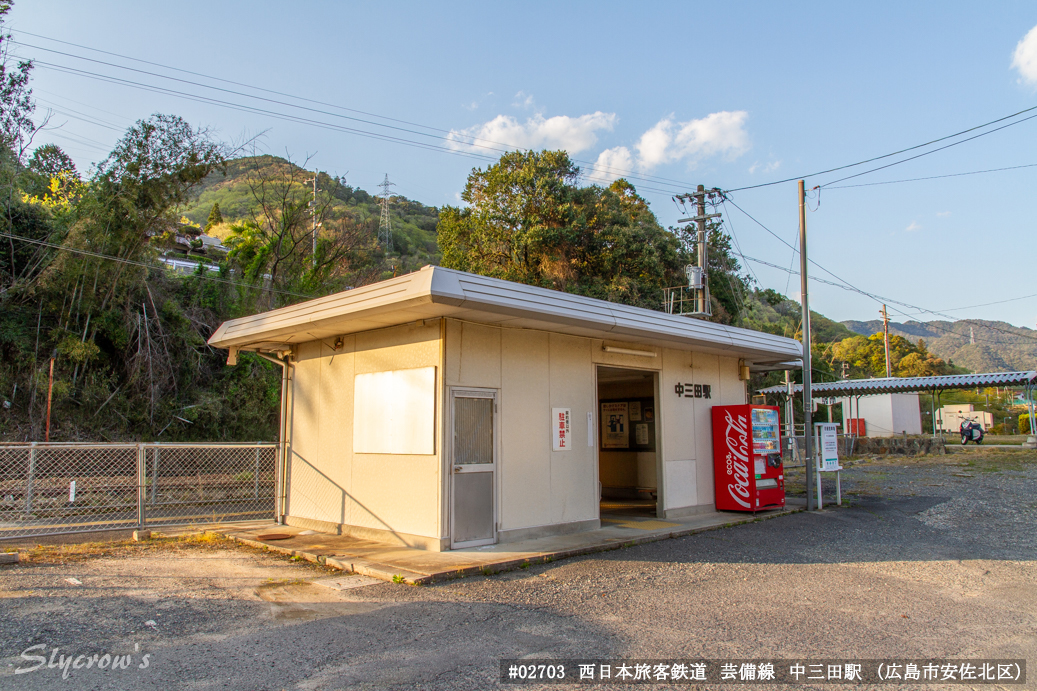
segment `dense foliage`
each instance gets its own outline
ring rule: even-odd
[[[463,193],[464,207],[446,207],[441,211],[438,232],[443,266],[495,277],[653,309],[662,309],[665,289],[686,283],[685,266],[692,261],[688,241],[679,230],[662,228],[646,202],[629,182],[621,178],[607,187],[578,185],[579,170],[564,151],[531,151],[505,153],[496,164],[471,171]],[[722,233],[716,230],[710,233],[713,309],[716,320],[732,324],[738,317],[747,282],[737,274],[739,268]]]

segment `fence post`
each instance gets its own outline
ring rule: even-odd
[[[159,458],[160,450],[158,446],[155,446],[153,450],[152,467],[152,473],[151,496],[150,500],[153,506],[156,501],[157,484],[159,463]]]
[[[255,459],[254,482],[254,498],[258,500],[259,490],[259,481],[260,459],[260,447],[258,442],[255,451]]]
[[[146,518],[145,511],[145,502],[146,496],[145,492],[146,456],[146,450],[143,444],[138,444],[136,461],[137,475],[137,523],[139,528],[144,528]]]
[[[26,513],[31,513],[33,501],[33,488],[35,471],[37,442],[32,442],[30,448],[29,455],[26,494]]]

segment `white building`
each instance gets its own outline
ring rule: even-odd
[[[922,434],[922,428],[919,398],[919,393],[885,393],[840,399],[843,413],[843,429],[847,432],[851,431],[850,418],[864,419],[866,436],[871,437],[887,437],[905,434]]]
[[[711,406],[747,402],[747,371],[794,367],[802,352],[800,343],[788,338],[435,267],[427,267],[409,275],[222,324],[209,343],[231,351],[230,364],[239,350],[275,353],[287,364],[283,422],[286,456],[279,480],[278,513],[288,524],[439,551],[599,528],[603,505],[636,499],[658,517],[670,518],[714,511]]]
[[[985,431],[989,431],[994,424],[993,414],[985,411],[976,411],[973,404],[956,404],[942,406],[937,412],[937,427],[944,432],[959,432],[961,423],[966,419],[978,422]]]

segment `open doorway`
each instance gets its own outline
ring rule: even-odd
[[[599,366],[597,372],[598,416],[598,453],[600,496],[600,515],[619,517],[655,517],[657,513],[658,490],[656,448],[658,406],[655,398],[656,384],[654,372],[631,369]]]

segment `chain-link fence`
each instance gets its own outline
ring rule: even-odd
[[[65,444],[24,443],[0,445],[0,538],[155,526],[274,518],[275,504],[278,445],[270,443],[234,444]]]

